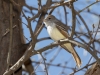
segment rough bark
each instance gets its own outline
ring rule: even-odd
[[[85,74],[86,75],[100,75],[100,66],[97,62],[91,66],[87,71]]]
[[[13,28],[14,26],[13,31],[13,36],[12,34],[13,38],[12,46],[11,57],[11,61],[10,66],[11,66],[16,63],[17,60],[22,56],[24,52],[23,45],[21,42],[21,34],[20,36],[21,28],[20,30],[21,24],[19,20],[20,20],[20,11],[16,9],[14,5],[12,9],[13,10],[13,14],[11,14],[10,13],[10,0],[0,0],[0,75],[4,75],[2,74],[6,71],[7,67],[7,58],[9,46],[10,39],[9,41],[10,37],[9,33],[10,23],[10,15],[12,15],[13,19],[12,22]],[[16,75],[21,75],[22,71],[21,70],[23,69],[18,70],[15,74]],[[17,3],[20,1],[16,0],[14,1]],[[8,31],[8,32],[5,36],[4,34]],[[21,6],[20,9],[22,8]],[[22,2],[21,0],[20,2]],[[23,1],[24,3],[24,0]]]

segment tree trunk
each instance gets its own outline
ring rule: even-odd
[[[13,14],[10,14],[10,9],[11,9],[10,6],[11,3],[10,0],[0,0],[0,75],[4,75],[3,74],[7,69],[7,59],[9,47],[10,39],[10,30],[9,32],[10,26],[10,15],[12,16],[13,33],[12,36],[13,36],[12,39],[13,40],[12,43],[12,49],[11,53],[10,66],[11,66],[16,63],[17,60],[23,55],[24,51],[25,50],[21,50],[23,46],[22,42],[21,41],[21,33],[20,35],[21,29],[21,21],[19,21],[20,19],[20,15],[22,7],[21,6],[19,11],[16,6],[12,5],[12,10]],[[22,74],[22,70],[20,67],[20,71],[19,69],[15,74],[16,75],[20,75]],[[19,1],[20,1],[20,2],[21,5],[21,2],[23,2],[25,1],[23,0],[22,1],[20,0],[15,0],[16,3],[19,3]]]

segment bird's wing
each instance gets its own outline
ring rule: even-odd
[[[69,36],[67,32],[66,30],[65,32],[65,30],[62,26],[58,25],[56,25],[56,27],[67,39]]]
[[[61,32],[64,37],[65,35],[65,38],[69,38],[67,37],[69,36],[67,32],[62,29],[61,26],[56,25],[56,28]],[[59,45],[70,53],[72,53],[72,51],[71,51],[64,45]]]
[[[58,27],[66,32],[68,32],[68,29],[70,29],[70,27],[64,24],[58,20],[56,21],[55,22],[55,23]]]

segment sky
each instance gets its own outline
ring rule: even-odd
[[[46,63],[50,62],[50,61],[53,57],[55,54],[55,57],[58,52],[59,52],[59,53],[52,63],[53,64],[58,64],[63,65],[61,66],[67,65],[67,67],[72,67],[72,66],[76,67],[75,61],[74,60],[71,54],[67,52],[63,49],[60,49],[62,48],[58,46],[58,47],[51,49],[47,50],[49,51],[43,52],[43,55],[46,59]],[[92,31],[93,30],[92,26],[93,24],[98,25],[99,22],[99,18],[96,16],[92,14],[87,13],[86,10],[88,9],[84,10],[85,11],[80,13],[85,21],[88,25],[90,30]],[[82,61],[82,63],[81,68],[85,66],[88,62],[91,57],[91,55],[84,49],[76,46],[75,49],[80,57]],[[71,69],[65,69],[59,68],[61,67],[50,66],[52,67],[49,67],[48,71],[49,75],[60,75],[60,73],[61,73],[63,69],[64,71],[66,74],[67,75],[73,72],[73,70]],[[96,1],[94,0],[79,0],[75,2],[74,5],[76,11],[82,10],[82,9],[91,4]],[[60,8],[56,8],[52,14],[53,15],[64,23],[65,23],[65,20],[64,16],[65,18],[64,12],[62,7],[58,7]],[[38,66],[39,65],[35,65],[35,63],[33,63],[33,65],[36,69],[36,71],[35,71],[37,75],[44,75],[47,73],[43,72],[45,68],[46,67],[42,64]],[[53,40],[45,40],[47,41],[43,41],[36,44],[35,49],[37,50],[54,42]],[[80,32],[80,30],[85,32],[85,33],[87,32],[85,27],[84,26],[84,25],[80,20],[78,16],[76,16],[77,18],[80,22],[80,25],[77,21],[76,23],[77,25],[75,30]],[[100,11],[96,8],[100,8],[100,2],[90,7],[91,11],[91,12],[96,13],[99,15],[100,15]],[[30,6],[33,6],[37,8],[38,6],[37,0],[26,0],[26,4]],[[25,37],[26,37],[30,40],[31,40],[29,30],[24,24],[21,25],[23,25],[23,29]],[[70,27],[72,23],[71,22],[72,20],[71,11],[68,7],[67,9],[66,7],[68,14],[67,18],[68,16],[67,23]],[[44,28],[41,32],[39,36],[38,35],[38,39],[40,38],[47,37],[49,36],[46,30],[46,28]],[[43,59],[42,61],[41,55],[37,54],[39,55],[35,55],[31,57],[32,60],[35,61],[34,60],[38,62],[39,61],[43,62]],[[84,71],[80,71],[80,72],[75,73],[75,75],[84,75],[85,72]],[[35,22],[31,22],[32,26],[33,31],[37,23]],[[26,24],[27,24],[27,22],[24,17],[21,16],[22,20],[22,22]],[[27,17],[31,17],[33,16],[29,13],[25,12],[25,14]],[[42,5],[44,5],[46,2],[46,0],[40,0],[42,1]],[[86,37],[81,37],[86,41],[89,42],[89,39],[84,38]],[[29,12],[29,9],[24,6],[23,8],[24,10],[28,10]],[[32,12],[36,14],[38,12],[34,10]],[[91,62],[95,61],[94,57],[91,61]],[[97,38],[99,38],[100,34],[99,32]],[[45,55],[45,53],[50,53],[47,55]],[[63,63],[65,62],[69,62],[67,64]],[[80,40],[76,39],[74,40],[78,40],[78,41]],[[57,16],[60,15],[61,17]],[[84,69],[85,71],[87,70],[85,69]],[[28,42],[30,41],[25,41]],[[97,47],[99,46],[98,44]],[[87,1],[89,2],[86,2]]]

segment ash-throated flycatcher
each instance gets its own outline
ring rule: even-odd
[[[68,38],[69,35],[68,34],[66,31],[67,28],[65,26],[67,25],[65,25],[57,19],[52,15],[48,15],[44,20],[45,21],[43,21],[47,28],[48,33],[51,38],[55,41]],[[71,43],[66,43],[60,46],[65,49],[65,50],[69,52],[73,55],[74,59],[75,60],[78,67],[80,67],[81,63],[81,59],[80,58],[74,49]]]

